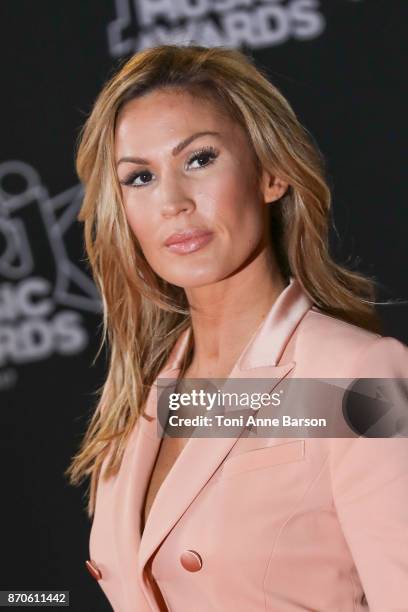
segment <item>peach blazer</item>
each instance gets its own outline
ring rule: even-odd
[[[155,580],[170,612],[381,612],[408,611],[408,437],[379,438],[355,437],[331,438],[190,438],[158,492],[141,538],[140,531],[143,498],[160,443],[156,430],[156,382],[149,395],[145,411],[152,419],[141,417],[131,435],[119,473],[108,480],[99,479],[95,511],[90,538],[90,559],[86,564],[108,598],[115,612],[156,612],[167,609],[159,600],[151,575]],[[273,386],[285,377],[408,378],[408,347],[396,339],[377,335],[319,312],[292,277],[234,366],[230,377],[273,379]],[[190,330],[186,330],[179,338],[160,376],[176,377]]]

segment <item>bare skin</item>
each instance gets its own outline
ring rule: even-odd
[[[148,262],[158,275],[173,284],[184,288],[190,305],[194,348],[193,360],[186,374],[189,378],[227,378],[246,345],[266,316],[274,302],[286,285],[278,266],[266,230],[265,218],[266,208],[282,197],[288,188],[286,182],[263,169],[261,179],[257,178],[253,152],[244,130],[235,122],[221,113],[211,102],[194,98],[189,93],[169,90],[157,90],[141,98],[128,102],[119,115],[115,138],[115,155],[127,220],[141,247]],[[166,437],[162,440],[145,499],[145,521],[158,490],[186,443],[188,439]],[[209,243],[187,254],[172,252],[164,243],[170,234],[192,227],[208,230],[212,236]],[[219,135],[202,135],[192,140],[173,156],[172,150],[178,143],[199,132],[215,132]],[[135,157],[145,159],[148,163],[135,163]]]

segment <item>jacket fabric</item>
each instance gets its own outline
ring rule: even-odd
[[[259,437],[190,438],[157,493],[141,536],[142,504],[161,440],[157,433],[157,382],[153,383],[146,405],[146,417],[140,417],[129,439],[119,473],[110,479],[99,478],[90,542],[90,561],[94,574],[115,612],[286,612],[400,612],[408,610],[408,438],[395,436],[390,438],[350,437]],[[229,378],[259,379],[262,390],[268,392],[289,378],[408,378],[408,348],[396,338],[383,337],[320,312],[292,277],[234,366]],[[159,377],[176,378],[191,329],[182,333]]]

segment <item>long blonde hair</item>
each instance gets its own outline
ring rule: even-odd
[[[139,52],[129,59],[104,85],[79,135],[76,163],[77,173],[86,190],[78,220],[84,222],[85,245],[90,266],[103,303],[103,333],[99,352],[104,345],[109,346],[109,366],[105,384],[96,392],[98,400],[81,445],[66,472],[72,484],[78,484],[86,477],[90,477],[88,513],[93,515],[97,482],[102,462],[109,451],[105,477],[115,474],[119,468],[128,437],[143,409],[150,388],[163,366],[177,338],[190,324],[190,313],[184,290],[163,280],[151,269],[127,223],[114,162],[114,133],[118,113],[126,102],[160,87],[171,87],[210,99],[245,129],[256,154],[258,169],[266,168],[289,183],[289,189],[279,202],[271,206],[270,226],[272,242],[283,275],[295,277],[316,306],[324,312],[372,331],[379,331],[379,321],[374,308],[374,281],[335,263],[329,255],[328,238],[331,199],[329,188],[324,177],[324,160],[309,134],[299,122],[288,102],[251,59],[238,50],[222,47],[208,48],[192,44],[184,46],[164,45]],[[182,372],[189,366],[193,348],[190,342]]]

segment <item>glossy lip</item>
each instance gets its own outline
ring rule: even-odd
[[[178,243],[184,242],[191,239],[200,237],[206,235],[213,234],[210,230],[198,228],[192,228],[181,231],[173,233],[168,237],[164,243],[165,246],[169,246]]]
[[[168,250],[176,254],[185,255],[196,251],[202,248],[212,240],[214,235],[212,231],[199,229],[192,229],[177,233],[172,234],[164,243]]]

